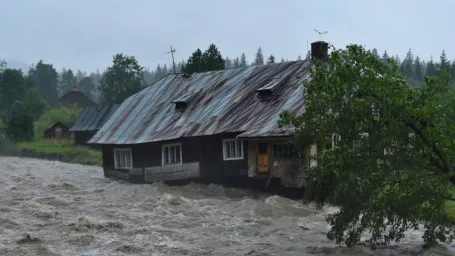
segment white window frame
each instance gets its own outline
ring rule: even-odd
[[[244,159],[244,155],[243,140],[235,139],[223,139],[222,141],[223,155],[223,159],[224,161],[235,160],[239,160]],[[240,148],[240,156],[234,157],[227,157],[226,144],[227,143],[232,143],[230,142],[235,142],[235,150],[237,154],[237,149]],[[237,146],[239,146],[238,144],[240,143],[240,147]]]
[[[162,145],[161,154],[162,162],[162,166],[183,165],[182,164],[183,160],[182,151],[182,143],[175,143],[171,144],[164,144]],[[175,147],[175,146],[179,146],[180,148],[180,162],[175,163],[171,164],[165,164],[164,158],[165,154],[164,153],[168,148]],[[170,158],[170,154],[167,154],[168,158]]]
[[[131,148],[114,148],[114,163],[115,169],[120,169],[129,170],[133,168],[133,165],[132,152]],[[117,152],[129,152],[129,156],[130,166],[128,166],[120,167],[118,162],[117,159]]]

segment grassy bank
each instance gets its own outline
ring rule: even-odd
[[[28,142],[24,142],[17,145],[20,150],[24,149],[33,150],[39,153],[58,154],[63,155],[62,161],[70,163],[75,163],[102,166],[102,155],[100,150],[92,149],[86,146],[75,146],[71,140],[59,139],[39,139],[39,140]]]

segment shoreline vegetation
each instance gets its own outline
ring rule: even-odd
[[[52,160],[57,160],[62,162],[96,166],[102,166],[102,157],[101,150],[91,148],[87,146],[75,146],[71,140],[65,139],[38,139],[33,141],[23,142],[15,144],[5,139],[0,138],[0,155],[38,158]]]

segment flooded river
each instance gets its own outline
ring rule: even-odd
[[[366,248],[340,248],[328,241],[325,235],[329,227],[324,219],[328,212],[337,210],[329,207],[320,212],[295,200],[239,189],[227,188],[217,185],[190,184],[185,186],[168,186],[164,184],[152,184],[136,185],[104,178],[101,168],[24,158],[0,157],[0,255],[174,255],[323,255],[453,255],[454,247],[447,245],[425,250],[421,248],[421,232],[413,231],[397,246],[393,245],[373,251]]]

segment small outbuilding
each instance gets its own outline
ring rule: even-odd
[[[58,121],[44,131],[44,137],[47,138],[68,138],[69,136],[69,128],[65,125],[62,123]]]

